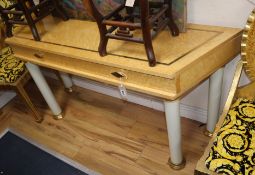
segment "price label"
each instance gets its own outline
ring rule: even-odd
[[[126,0],[125,6],[132,7],[134,6],[135,0]]]
[[[124,85],[122,84],[121,84],[118,86],[121,97],[123,100],[127,100],[127,91]]]

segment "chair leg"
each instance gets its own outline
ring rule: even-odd
[[[35,7],[35,4],[33,0],[27,0],[28,4],[29,2],[29,7],[31,8]],[[35,16],[38,17],[39,17],[39,11],[37,10],[35,11],[34,12]]]
[[[150,29],[150,24],[148,19],[149,13],[149,5],[148,0],[141,0],[140,2],[141,14],[141,18],[142,32],[144,43],[145,48],[149,63],[149,66],[154,67],[156,64],[156,60],[152,44],[152,39]]]
[[[84,6],[85,4],[86,9],[90,15],[94,17],[97,23],[99,29],[100,37],[100,41],[98,49],[100,56],[104,56],[107,55],[107,51],[106,49],[108,41],[109,38],[105,35],[107,34],[107,29],[105,24],[102,24],[102,23],[104,19],[103,15],[99,12],[96,6],[94,1],[92,0],[83,0]]]
[[[12,29],[13,25],[8,22],[9,18],[7,14],[3,13],[1,13],[1,16],[5,24],[6,29],[6,33],[7,37],[12,37],[13,36],[12,31]],[[0,12],[4,10],[4,8],[0,6]]]
[[[107,26],[102,25],[104,26],[100,26],[100,41],[98,49],[100,56],[104,56],[107,55],[107,47],[108,39],[109,39],[106,35],[107,32],[105,31],[107,30],[106,27]]]
[[[150,30],[149,28],[144,28],[142,29],[144,44],[146,53],[148,58],[149,64],[150,67],[154,67],[156,64],[156,60],[152,44],[152,40]]]
[[[20,5],[21,4],[23,11],[24,9],[24,14],[26,18],[28,24],[33,35],[34,39],[34,40],[39,41],[40,41],[40,36],[38,32],[35,24],[31,16],[31,13],[30,13],[24,0],[19,0]]]
[[[6,36],[8,37],[12,37],[13,35],[12,31],[13,25],[7,22],[6,25]]]
[[[33,35],[33,37],[36,41],[40,41],[40,39],[41,41],[40,36],[37,30],[36,25],[32,22],[28,22],[29,24],[30,29]]]
[[[168,10],[166,11],[166,15],[169,19],[168,26],[171,31],[172,35],[174,36],[178,36],[179,34],[179,30],[173,19],[172,12],[172,0],[165,0],[165,2],[163,2],[168,4]]]
[[[40,116],[34,106],[29,97],[24,88],[21,84],[18,84],[16,87],[16,89],[20,96],[26,103],[29,108],[30,108],[34,115],[34,117],[36,121],[37,122],[39,123],[43,121],[43,117]]]

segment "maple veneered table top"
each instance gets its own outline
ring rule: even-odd
[[[240,51],[241,29],[189,24],[187,33],[182,33],[177,37],[172,37],[168,29],[161,32],[153,41],[154,50],[158,64],[154,67],[149,67],[143,44],[129,42],[110,39],[107,47],[108,55],[104,57],[100,57],[97,51],[99,40],[99,34],[96,23],[88,21],[73,20],[61,21],[49,17],[37,24],[41,38],[41,42],[34,41],[28,26],[16,27],[14,37],[6,39],[6,42],[11,45],[16,56],[22,59],[36,64],[42,66],[51,68],[113,85],[118,85],[121,81],[110,73],[117,71],[126,74],[127,78],[124,83],[126,88],[165,99],[174,100],[191,90],[208,77],[219,68],[223,66],[236,56]],[[38,59],[38,54],[42,56]]]

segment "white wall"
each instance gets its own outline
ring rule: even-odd
[[[211,25],[231,27],[242,28],[245,26],[247,18],[252,10],[255,6],[255,5],[247,0],[188,0],[188,22],[191,23]],[[207,110],[208,92],[208,80],[198,87],[192,92],[187,96],[182,99],[183,104],[200,108]],[[236,63],[240,58],[240,56],[238,56],[226,66],[224,72],[223,95],[221,109],[223,105],[227,95],[230,84],[231,84]],[[247,78],[243,76],[241,81],[247,82]]]
[[[245,0],[188,0],[188,22],[195,23],[213,25],[243,28],[246,22],[246,20],[249,14],[255,5],[250,2],[251,1]]]
[[[247,17],[255,5],[250,3],[248,0],[188,0],[188,22],[191,23],[203,24],[212,25],[243,28],[246,22]],[[206,121],[206,116],[208,96],[208,81],[206,81],[192,91],[192,92],[182,99],[181,104],[181,115],[187,117],[204,122]],[[92,81],[88,81],[84,79],[77,77],[73,78],[75,84],[80,86],[113,96],[119,98],[117,89],[110,86],[106,86]],[[150,107],[159,110],[164,110],[162,102],[159,100],[131,92],[129,96],[129,101]],[[239,56],[236,58],[226,66],[224,73],[223,96],[222,105],[228,93],[228,89],[231,83],[236,62],[240,58]],[[0,100],[1,102],[5,101],[0,95]],[[242,81],[247,82],[247,80],[244,76]]]

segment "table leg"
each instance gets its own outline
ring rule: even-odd
[[[68,92],[72,92],[74,90],[72,89],[73,83],[71,77],[70,78],[69,74],[63,72],[59,72],[59,75],[62,80],[63,83],[65,87]]]
[[[209,83],[210,83],[209,87],[209,91],[208,108],[208,113],[207,124],[205,134],[209,136],[211,136],[214,131],[215,127],[219,117],[219,113],[220,103],[222,88],[222,82],[223,78],[224,68],[220,68],[220,69],[216,71],[213,75],[210,76]]]
[[[180,100],[177,100],[173,101],[164,101],[165,109],[166,120],[168,133],[169,146],[170,152],[169,165],[174,169],[181,169],[185,167],[185,160],[183,156],[182,150],[181,137],[181,127],[180,108]]]
[[[44,98],[50,108],[53,113],[55,119],[59,119],[63,118],[62,115],[62,111],[55,98],[44,77],[40,70],[39,66],[36,65],[28,62],[27,61],[26,66],[36,84]]]

